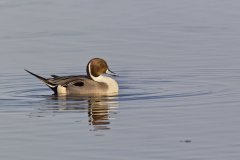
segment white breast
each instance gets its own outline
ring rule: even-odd
[[[107,93],[110,94],[118,93],[119,89],[118,84],[115,80],[111,78],[106,76],[101,75],[97,77],[92,76],[94,77],[92,77],[94,81],[98,82],[102,82],[106,84],[107,84],[108,88]]]
[[[102,82],[106,84],[107,84],[108,87],[107,94],[117,94],[119,90],[118,83],[113,79],[109,77],[102,75],[101,75],[97,77],[93,76],[91,73],[91,63],[89,63],[88,68],[90,73],[89,73],[92,79],[97,82]]]

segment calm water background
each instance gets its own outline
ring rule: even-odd
[[[130,0],[113,1],[107,0],[11,0],[0,0],[0,7],[0,118],[0,159],[9,160],[36,160],[49,159],[54,160],[105,159],[130,160],[134,159],[195,160],[228,160],[239,159],[240,155],[240,44],[240,2],[236,0],[203,0],[199,1],[185,0]],[[84,74],[87,62],[94,57],[101,57],[107,60],[112,70],[121,75],[117,79],[120,85],[120,95],[116,97],[55,97],[50,90],[39,81],[23,71],[24,67],[43,76],[54,74],[65,75]]]

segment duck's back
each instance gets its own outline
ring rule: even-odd
[[[58,86],[56,90],[56,94],[78,95],[103,95],[107,92],[108,88],[107,84],[106,84],[102,82],[97,82],[90,79],[86,76],[81,75],[77,76],[55,76],[54,74],[53,78],[48,79],[48,81],[54,84],[57,84]]]
[[[87,78],[81,78],[76,80],[76,83],[72,84],[70,84],[66,87],[67,89],[67,94],[70,95],[105,95],[106,92],[107,94],[108,88],[107,84],[106,84],[102,82],[97,82]]]

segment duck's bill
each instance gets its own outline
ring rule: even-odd
[[[117,74],[112,71],[108,69],[107,68],[106,74],[113,76],[119,76]]]

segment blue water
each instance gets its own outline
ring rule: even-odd
[[[32,0],[2,0],[0,4],[0,75],[0,159],[9,160],[40,160],[44,159],[55,160],[103,159],[130,160],[135,159],[196,160],[238,160],[240,156],[240,131],[239,127],[240,119],[240,84],[240,20],[240,2],[233,0],[229,1],[213,0],[193,1],[189,0],[155,1],[134,0],[130,1],[76,0],[44,0],[40,1]],[[46,77],[52,74],[62,75],[85,74],[85,66],[92,57],[100,57],[106,59],[111,69],[120,75],[116,78],[120,86],[120,96],[108,97],[57,97],[42,83],[24,71],[25,68]]]

